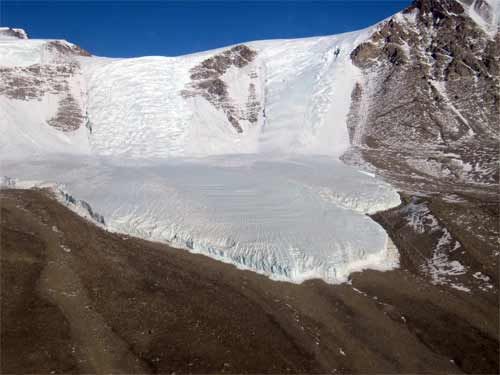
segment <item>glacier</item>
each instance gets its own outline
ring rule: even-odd
[[[281,280],[298,282],[317,277],[331,283],[345,282],[351,273],[365,268],[387,270],[398,266],[398,254],[383,228],[367,215],[399,205],[399,195],[391,186],[377,177],[343,164],[338,158],[351,147],[346,122],[354,84],[360,73],[351,63],[350,52],[370,35],[372,28],[342,35],[314,38],[249,42],[244,45],[256,54],[254,59],[222,68],[217,80],[224,88],[221,102],[210,101],[205,94],[185,96],[181,92],[192,86],[193,67],[207,65],[207,58],[224,55],[231,47],[184,56],[117,59],[79,56],[53,57],[41,40],[0,40],[0,67],[13,68],[41,64],[58,66],[66,60],[80,67],[66,81],[67,93],[43,92],[37,99],[0,97],[0,134],[1,175],[20,181],[32,181],[19,186],[55,186],[90,205],[104,219],[107,229],[173,245]],[[48,125],[57,110],[57,102],[69,92],[79,106],[86,124],[75,130],[62,132]],[[257,109],[253,121],[246,113],[249,86]],[[230,124],[227,108],[238,118],[241,133]]]
[[[85,201],[104,218],[108,229],[174,245],[268,275],[276,279],[299,282],[312,278],[321,278],[330,283],[346,281],[349,273],[366,268],[390,269],[398,264],[398,255],[388,247],[388,237],[382,227],[365,214],[400,204],[399,196],[389,185],[328,157],[306,157],[270,160],[254,155],[237,155],[195,159],[143,161],[108,158],[68,158],[68,156],[21,163],[2,163],[3,174],[15,175],[19,180],[34,180],[33,186],[45,186],[52,181],[57,181],[62,189]]]

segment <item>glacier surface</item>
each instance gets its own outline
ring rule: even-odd
[[[33,180],[42,187],[53,181],[60,183],[62,189],[89,203],[93,210],[104,217],[107,227],[114,231],[128,233],[147,239],[169,243],[262,273],[277,279],[298,282],[312,278],[320,278],[332,283],[345,281],[351,272],[367,268],[390,269],[398,264],[398,255],[388,247],[388,238],[384,229],[365,214],[399,205],[399,196],[389,185],[328,157],[309,157],[269,160],[253,155],[212,157],[203,159],[143,161],[108,158],[53,158],[21,163],[9,162],[3,164],[3,173],[15,176],[21,180]]]

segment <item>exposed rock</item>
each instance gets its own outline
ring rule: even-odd
[[[402,192],[403,204],[399,207],[373,216],[383,226],[400,251],[403,268],[409,268],[434,284],[474,293],[494,289],[498,282],[498,206],[500,109],[499,70],[499,34],[492,38],[464,12],[462,3],[447,1],[417,1],[404,12],[381,24],[368,41],[358,46],[351,54],[352,60],[363,72],[363,78],[353,88],[351,107],[347,123],[354,150],[343,156],[346,161],[353,164],[368,161],[377,173],[385,177]],[[460,365],[464,371],[471,372],[471,361],[460,359]]]
[[[53,118],[47,121],[48,124],[59,130],[64,131],[72,131],[76,130],[85,122],[85,118],[80,107],[71,94],[68,94],[67,96],[60,100],[56,116]]]
[[[243,111],[235,106],[228,95],[227,83],[221,77],[232,67],[241,68],[252,62],[257,54],[255,51],[244,45],[238,45],[203,61],[198,65],[191,69],[191,82],[187,88],[180,93],[186,98],[200,96],[204,98],[218,109],[222,110],[233,127],[238,133],[242,133],[243,129],[239,120],[247,119],[252,123],[258,122],[258,113],[260,110],[260,104],[257,100],[255,90],[255,85],[249,84],[249,97],[247,107]]]
[[[77,90],[79,86],[80,65],[74,57],[79,56],[91,56],[88,52],[73,44],[63,41],[55,40],[44,43],[42,47],[43,60],[39,63],[27,66],[10,66],[0,67],[0,95],[13,100],[33,101],[34,100],[41,101],[49,95],[57,97],[49,100],[57,100],[58,104],[55,116],[47,121],[47,124],[61,131],[74,131],[85,123],[84,110],[80,101],[81,90]]]
[[[79,68],[78,64],[72,63],[67,64],[60,64],[54,65],[36,64],[26,67],[0,67],[0,95],[4,95],[11,99],[26,100],[38,99],[47,93],[52,94],[58,94],[69,91],[69,78],[75,75]]]
[[[63,41],[53,40],[55,41],[50,41],[45,44],[46,48],[51,52],[56,52],[60,55],[65,56],[79,55],[80,56],[92,56],[89,52],[78,46],[73,44],[67,43]]]
[[[28,39],[28,35],[27,34],[24,30],[20,29],[12,28],[8,28],[0,27],[0,37],[5,37],[21,39]]]
[[[364,78],[356,86],[352,95],[352,104],[348,124],[354,142],[371,161],[378,156],[368,150],[377,150],[383,153],[385,161],[389,152],[397,153],[400,160],[406,160],[399,166],[411,173],[440,176],[450,182],[487,183],[497,183],[499,176],[498,162],[500,122],[499,59],[500,35],[490,38],[481,27],[465,14],[463,6],[455,0],[417,0],[402,13],[381,24],[368,41],[359,45],[351,54],[352,62],[362,69]]]
[[[419,20],[423,22],[429,27],[429,20],[435,21],[438,19],[442,19],[447,17],[451,12],[458,15],[463,13],[464,9],[462,5],[455,0],[415,0],[413,4],[408,8],[407,12],[415,9],[419,10]],[[431,14],[431,18],[427,17]]]
[[[380,52],[378,48],[374,43],[370,42],[363,42],[356,47],[351,54],[351,58],[355,65],[361,68],[367,68],[371,66],[376,63],[376,59]]]
[[[260,103],[257,99],[256,92],[255,84],[251,83],[249,85],[249,92],[247,106],[246,110],[247,114],[247,120],[252,123],[257,123],[258,119],[258,115],[260,111],[261,107],[260,108]]]

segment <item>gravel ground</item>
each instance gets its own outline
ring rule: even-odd
[[[401,255],[401,269],[388,272],[367,271],[352,275],[350,284],[329,285],[319,280],[312,280],[299,285],[273,281],[263,276],[165,245],[107,232],[78,216],[40,190],[1,190],[1,373],[346,373],[499,373],[499,339],[498,272],[489,257],[475,248],[475,239],[464,233],[462,262],[480,267],[490,276],[493,287],[485,291],[471,287],[469,293],[444,285],[434,285],[421,266],[429,255],[429,240],[409,232],[402,217],[410,196],[401,207],[374,216],[387,228]],[[457,208],[435,199],[427,202],[437,215],[452,224]]]

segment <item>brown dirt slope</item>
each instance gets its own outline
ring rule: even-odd
[[[401,249],[403,269],[390,272],[367,271],[353,275],[352,284],[333,286],[317,280],[298,285],[273,281],[251,272],[238,270],[230,265],[163,245],[107,232],[86,221],[55,201],[44,191],[2,190],[1,196],[1,373],[111,373],[443,373],[498,373],[498,290],[468,293],[442,285],[433,285],[425,273],[419,272],[409,247]],[[387,213],[384,219],[396,242],[404,242],[406,228],[397,212],[404,206]]]

